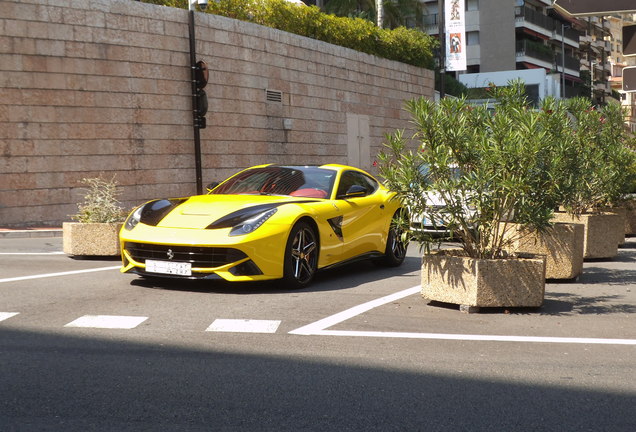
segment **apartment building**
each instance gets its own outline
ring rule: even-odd
[[[541,99],[547,96],[566,97],[578,96],[587,92],[601,103],[612,92],[608,84],[611,68],[607,60],[610,56],[610,43],[606,40],[610,34],[608,21],[597,18],[575,19],[562,16],[553,8],[551,0],[465,0],[466,16],[467,71],[455,73],[457,78],[468,87],[486,86],[488,82],[499,84],[514,78],[524,79],[532,98]],[[426,30],[431,35],[438,35],[438,0],[424,0],[428,16]],[[593,93],[589,86],[590,77],[595,82]]]
[[[636,66],[636,56],[625,56],[622,51],[623,42],[622,39],[622,29],[623,25],[631,25],[636,24],[636,14],[626,14],[622,15],[612,15],[605,18],[609,25],[611,36],[608,40],[610,44],[610,56],[608,62],[610,63],[611,73],[609,81],[613,94],[618,96],[628,115],[627,123],[632,132],[636,132],[636,97],[635,93],[627,93],[623,91],[623,69],[626,67],[632,67]]]

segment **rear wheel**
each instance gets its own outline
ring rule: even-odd
[[[292,289],[298,289],[307,286],[313,278],[317,268],[318,256],[318,245],[317,236],[313,228],[305,222],[298,222],[292,229],[286,245],[284,268],[284,276],[283,280],[287,288]]]
[[[400,215],[396,214],[391,222],[386,245],[384,258],[383,256],[381,263],[387,266],[394,267],[400,266],[404,260],[406,256],[407,245],[403,238],[403,232],[400,228],[397,221],[398,216]]]

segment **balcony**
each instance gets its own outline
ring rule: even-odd
[[[563,63],[565,66],[565,73],[573,76],[580,77],[580,59],[575,58],[571,56],[566,55],[564,61],[565,59],[565,65],[563,62],[562,58],[563,58],[561,53],[556,53],[556,57],[555,60],[558,72],[562,72]]]
[[[580,43],[580,33],[576,30],[569,28],[562,29],[561,23],[555,22],[555,27],[553,37],[554,40],[562,41],[566,44],[573,47],[578,48]]]
[[[557,26],[555,20],[541,13],[529,8],[521,6],[515,7],[515,23],[516,27],[524,27],[541,34],[547,37],[552,38]]]
[[[423,17],[423,26],[426,32],[430,35],[435,35],[439,33],[439,23],[438,18],[439,14],[428,14]]]
[[[547,68],[552,68],[555,60],[555,53],[548,47],[542,44],[528,40],[521,40],[516,42],[516,52],[517,62],[526,62]]]

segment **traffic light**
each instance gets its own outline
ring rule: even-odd
[[[623,25],[622,32],[622,38],[623,42],[622,51],[624,56],[636,55],[636,25]]]
[[[206,128],[206,120],[205,116],[208,110],[208,102],[206,92],[202,89],[207,85],[209,74],[207,64],[201,60],[195,64],[195,82],[196,90],[195,95],[194,126],[200,129]]]
[[[627,67],[623,69],[623,90],[626,92],[636,92],[636,66],[634,67]]]

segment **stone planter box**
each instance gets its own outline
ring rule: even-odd
[[[636,235],[636,201],[630,200],[625,205],[626,212],[625,227],[625,235],[630,236]]]
[[[619,215],[612,213],[596,213],[582,214],[579,218],[566,213],[556,212],[553,218],[553,222],[579,223],[584,225],[584,259],[614,258],[618,252],[618,239],[620,235],[617,231],[623,232],[624,228],[624,224]]]
[[[627,213],[627,207],[613,207],[606,210],[607,213],[615,214],[620,217],[618,222],[620,227],[624,227],[626,225]],[[626,234],[624,229],[616,229],[617,241],[617,246],[621,246],[625,244],[625,234]]]
[[[69,255],[78,256],[116,256],[120,254],[119,231],[123,224],[121,223],[89,223],[63,222],[63,252]]]
[[[459,255],[464,251],[452,250],[444,250],[434,253],[423,255],[421,276],[422,280],[422,297],[428,300],[460,305],[460,310],[468,312],[476,311],[481,307],[540,307],[543,303],[545,288],[545,259],[541,257],[515,257],[504,259],[475,259]]]
[[[524,230],[520,231],[517,224],[508,225],[509,232],[513,239],[509,251],[517,253],[527,253],[546,256],[546,279],[573,279],[579,276],[583,270],[584,252],[584,224],[572,223],[556,223],[545,231],[541,232]]]

